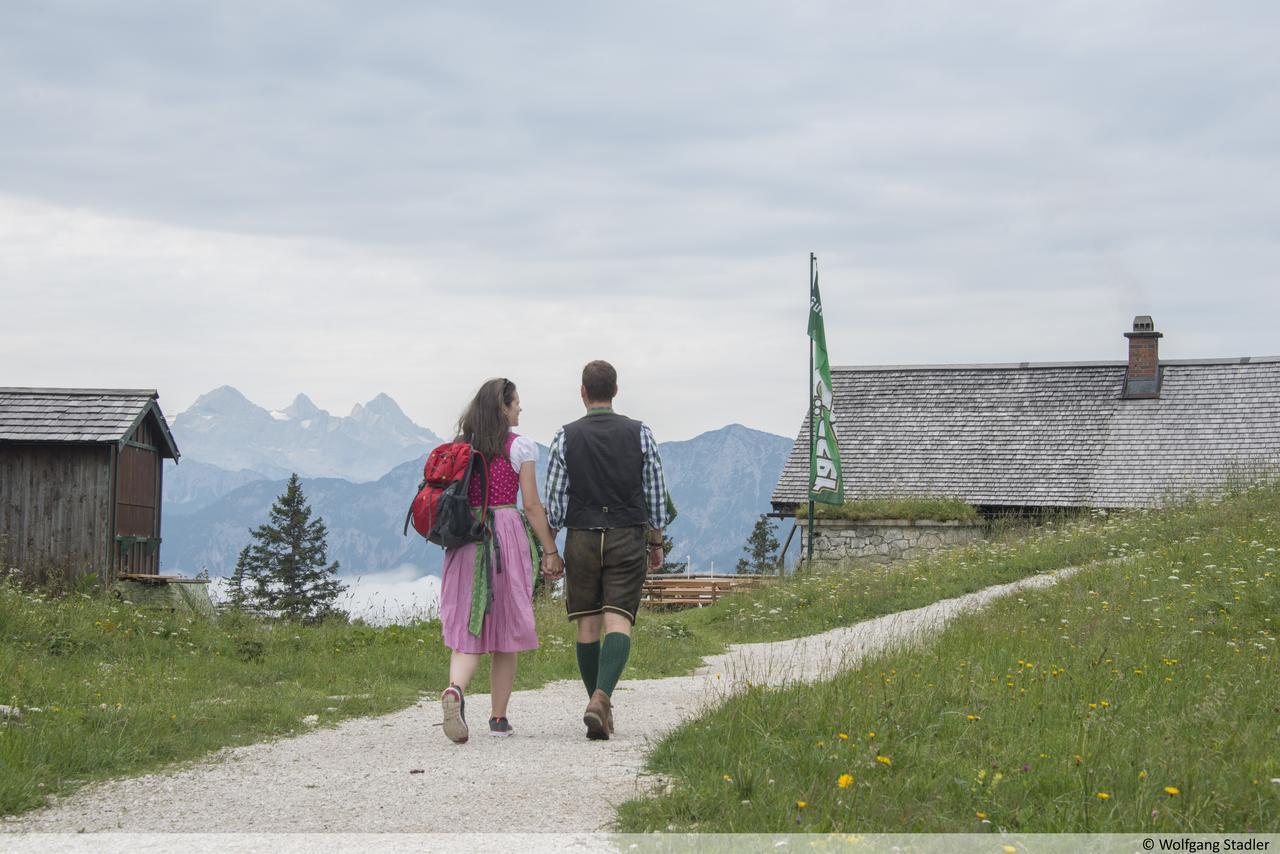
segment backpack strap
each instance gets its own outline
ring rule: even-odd
[[[473,458],[478,457],[480,460],[480,467],[482,474],[482,516],[487,518],[489,506],[489,478],[488,474],[489,462],[483,455],[473,450]]]
[[[413,508],[418,496],[427,485],[427,481],[424,476],[417,489],[414,500],[410,502],[406,515],[402,535],[407,537],[407,531],[412,519]]]

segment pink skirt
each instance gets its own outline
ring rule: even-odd
[[[495,509],[495,532],[501,552],[501,573],[495,568],[491,574],[493,593],[492,609],[485,616],[480,636],[471,635],[468,628],[477,544],[469,544],[459,548],[446,550],[441,589],[440,607],[444,645],[454,651],[468,653],[520,652],[536,649],[538,645],[532,606],[533,569],[529,543],[522,518],[516,508]]]

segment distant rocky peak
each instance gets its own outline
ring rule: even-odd
[[[403,412],[394,399],[385,393],[380,393],[365,405],[366,411],[375,412],[381,414],[403,416]]]
[[[282,411],[294,420],[303,420],[328,414],[316,406],[312,400],[305,394],[300,393],[295,398],[291,405]]]
[[[734,423],[724,427],[705,432],[684,442],[695,443],[700,446],[722,445],[728,442],[753,444],[766,443],[773,443],[786,438],[750,428],[738,423]]]
[[[223,385],[199,397],[187,411],[192,413],[205,414],[234,414],[242,412],[257,412],[265,410],[250,401],[237,389],[229,385]]]
[[[384,393],[380,393],[364,405],[356,404],[353,408],[349,417],[357,423],[374,422],[374,421],[405,426],[416,426],[390,396]]]
[[[379,394],[366,404],[354,406],[350,418],[332,414],[317,406],[306,394],[298,394],[286,409],[269,411],[250,402],[237,390],[225,386],[203,396],[192,409],[172,420],[174,432],[186,460],[198,460],[232,472],[249,468],[271,476],[292,471],[308,477],[337,477],[355,481],[375,480],[394,467],[439,442],[429,431],[415,424],[387,394]]]

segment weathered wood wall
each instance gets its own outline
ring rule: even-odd
[[[130,443],[121,448],[118,462],[116,496],[116,535],[130,539],[115,542],[113,555],[113,575],[121,572],[159,574],[159,554],[162,460],[156,442],[155,432],[145,419],[129,438]],[[139,542],[136,538],[145,538],[151,542]]]
[[[111,487],[110,445],[44,445],[0,444],[0,566],[17,568],[23,577],[41,584],[94,572],[104,579],[107,573]]]

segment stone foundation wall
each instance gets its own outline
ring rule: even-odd
[[[825,561],[860,559],[871,562],[882,563],[917,557],[933,551],[982,540],[984,528],[982,523],[959,522],[884,520],[850,521],[817,519],[815,523],[814,559]],[[800,519],[801,531],[807,538],[807,519]]]

